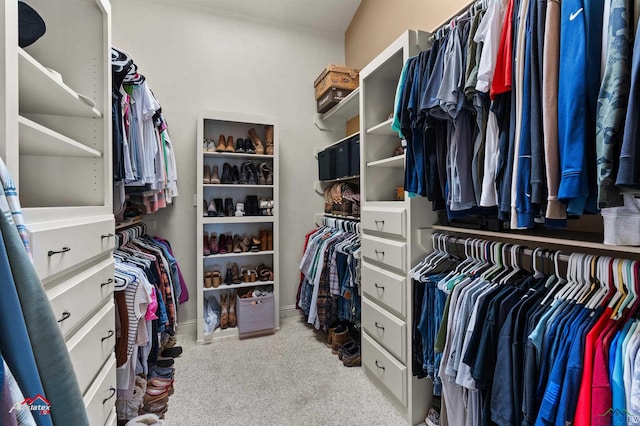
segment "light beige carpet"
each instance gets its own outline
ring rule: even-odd
[[[280,330],[273,335],[244,340],[232,339],[199,346],[192,337],[179,336],[179,343],[185,351],[176,361],[175,393],[170,399],[165,424],[170,426],[205,425],[407,425],[406,421],[393,406],[367,378],[360,367],[346,368],[323,342],[319,334],[305,324],[301,317],[295,316],[282,319]]]

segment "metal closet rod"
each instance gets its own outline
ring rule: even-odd
[[[470,243],[481,241],[486,243],[495,244],[499,243],[522,247],[521,254],[528,256],[533,256],[534,252],[539,258],[544,258],[545,253],[554,253],[558,252],[562,253],[558,256],[558,260],[565,262],[568,262],[570,256],[558,250],[546,249],[542,249],[536,252],[535,249],[532,249],[521,244],[513,243],[508,243],[488,240],[480,238],[465,238],[459,237],[437,232],[433,235],[440,235],[446,237],[446,242],[465,246]],[[553,257],[546,257],[547,259],[551,259]]]
[[[440,31],[450,27],[452,22],[457,21],[466,17],[469,16],[469,11],[482,7],[486,7],[487,0],[477,0],[468,4],[462,8],[447,20],[435,28],[432,32],[433,35],[437,34]]]

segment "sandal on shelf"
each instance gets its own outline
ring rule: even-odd
[[[209,271],[205,273],[204,280],[204,287],[207,288],[211,288],[212,286],[212,273],[213,272]]]
[[[218,288],[222,282],[221,271],[220,273],[219,267],[214,267],[214,270],[211,271],[211,283],[213,288]]]
[[[260,248],[261,242],[260,238],[253,236],[251,240],[251,244],[250,249],[251,252],[256,252],[260,251]]]
[[[249,271],[249,282],[256,282],[257,280],[257,275],[256,271],[252,269],[252,270]]]
[[[241,274],[242,282],[247,283],[248,283],[250,278],[249,274],[249,270],[245,268],[241,269]]]
[[[271,268],[263,264],[260,264],[257,269],[257,274],[260,281],[273,281],[274,277],[273,272]]]

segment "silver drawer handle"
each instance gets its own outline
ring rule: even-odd
[[[111,392],[110,396],[104,399],[103,399],[102,403],[104,404],[115,396],[116,392],[116,389],[114,387],[110,387],[110,392]]]
[[[109,234],[103,235],[101,235],[101,239],[109,238],[114,237],[114,234],[110,233]]]
[[[375,327],[384,331],[385,328],[384,327],[379,325],[377,321],[375,323]]]
[[[110,278],[111,279],[109,279],[105,282],[100,284],[100,286],[101,288],[114,282],[114,280]]]
[[[63,247],[61,250],[55,251],[52,250],[48,251],[48,257],[50,257],[56,254],[59,254],[67,252],[71,250],[71,248],[67,247]]]
[[[108,339],[112,337],[113,337],[114,333],[115,334],[113,330],[109,330],[107,334],[107,336],[101,338],[101,342],[103,342]]]
[[[64,311],[61,318],[56,321],[59,323],[60,323],[68,319],[71,315],[68,311]]]
[[[378,283],[375,283],[374,286],[376,289],[380,289],[384,291],[385,287],[383,286],[378,285]]]
[[[378,360],[375,360],[375,364],[377,368],[378,367],[380,369],[385,370],[387,369],[383,366],[379,364]]]

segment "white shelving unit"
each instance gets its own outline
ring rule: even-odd
[[[407,271],[425,255],[424,236],[416,231],[428,227],[436,220],[426,198],[412,198],[405,196],[405,200],[396,200],[396,188],[403,187],[405,155],[393,156],[394,151],[400,144],[399,135],[391,129],[392,120],[388,118],[393,110],[396,90],[404,62],[428,46],[428,33],[408,31],[394,42],[361,71],[360,129],[367,129],[361,133],[362,227],[362,287],[363,291],[362,308],[362,362],[366,374],[394,404],[410,424],[422,423],[431,404],[432,380],[414,378],[412,370],[412,334],[413,314],[412,282]]]
[[[224,163],[239,166],[246,161],[252,161],[256,164],[265,162],[271,167],[273,175],[273,185],[223,184],[199,184],[197,192],[197,246],[196,250],[198,286],[197,296],[198,300],[197,343],[208,343],[222,339],[240,336],[237,327],[223,329],[219,327],[210,335],[204,335],[204,302],[207,297],[216,297],[219,301],[222,294],[230,294],[250,287],[267,286],[273,290],[274,300],[273,318],[276,331],[279,327],[279,227],[278,212],[280,207],[279,203],[278,118],[272,117],[213,111],[203,111],[199,116],[197,129],[198,145],[197,162],[198,182],[202,182],[203,167],[217,165],[221,173]],[[273,249],[264,251],[203,255],[203,234],[214,234],[258,236],[261,230],[268,230],[272,232]],[[234,140],[248,138],[249,129],[254,128],[261,140],[265,145],[265,126],[273,126],[274,155],[219,152],[207,152],[203,150],[203,139],[218,141],[219,135],[233,136]],[[214,198],[231,198],[235,207],[237,202],[245,202],[245,198],[252,195],[274,200],[274,216],[203,216],[206,204]],[[247,267],[254,269],[262,263],[272,268],[275,280],[271,281],[258,281],[228,285],[224,283],[226,271],[235,262],[240,269]],[[204,288],[204,278],[206,271],[215,267],[221,271],[223,284],[216,288]]]
[[[113,310],[113,261],[111,253],[115,243],[112,198],[111,69],[110,58],[111,36],[111,6],[108,0],[63,0],[59,1],[29,0],[29,4],[45,21],[46,33],[32,45],[25,48],[18,47],[18,12],[17,1],[2,1],[3,32],[0,37],[1,49],[0,127],[0,153],[17,187],[33,253],[33,265],[43,285],[68,350],[90,424],[103,424],[114,418],[116,378],[113,352],[115,325]],[[45,390],[48,398],[54,399],[55,389]],[[72,378],[63,377],[60,383],[71,383]],[[81,350],[85,359],[79,361]]]
[[[321,130],[338,131],[346,129],[346,121],[358,115],[359,111],[359,107],[360,87],[354,90],[340,102],[324,114],[316,114],[314,117],[314,124]]]

